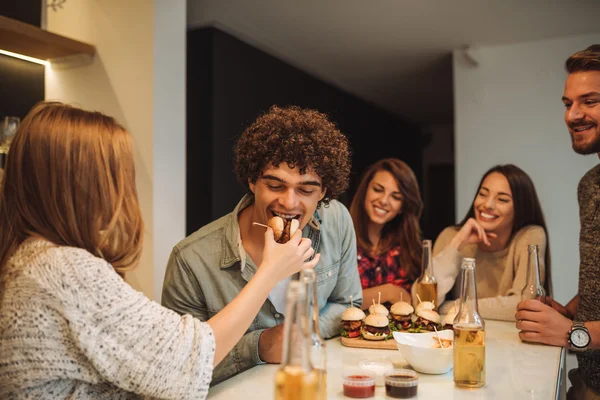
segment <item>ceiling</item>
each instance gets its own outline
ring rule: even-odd
[[[251,0],[188,0],[188,27],[216,26],[265,51],[321,79],[423,126],[453,123],[452,65],[451,51],[467,46],[472,47],[515,43],[573,35],[600,32],[600,0],[424,0],[416,1],[394,0]]]

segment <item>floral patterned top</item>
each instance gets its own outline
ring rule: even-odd
[[[377,256],[373,256],[365,252],[359,247],[357,250],[357,262],[362,288],[364,289],[388,283],[403,287],[410,293],[413,281],[407,274],[407,270],[400,265],[400,259],[401,249],[399,245],[390,249],[387,253]]]

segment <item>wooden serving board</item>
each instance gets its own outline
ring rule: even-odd
[[[366,340],[361,337],[355,338],[349,338],[341,337],[341,342],[343,346],[350,347],[361,348],[378,349],[397,350],[397,345],[396,341],[392,338],[392,339],[376,341]]]

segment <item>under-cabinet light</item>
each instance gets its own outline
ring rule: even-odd
[[[50,66],[50,62],[48,61],[35,58],[16,53],[0,49],[0,54],[1,54],[16,58],[35,63],[40,64],[46,66]]]

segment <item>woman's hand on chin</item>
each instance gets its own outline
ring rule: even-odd
[[[498,237],[494,232],[486,232],[484,228],[473,218],[469,218],[465,224],[464,224],[450,243],[450,245],[460,251],[465,245],[483,243],[489,247],[491,244],[489,239]]]

